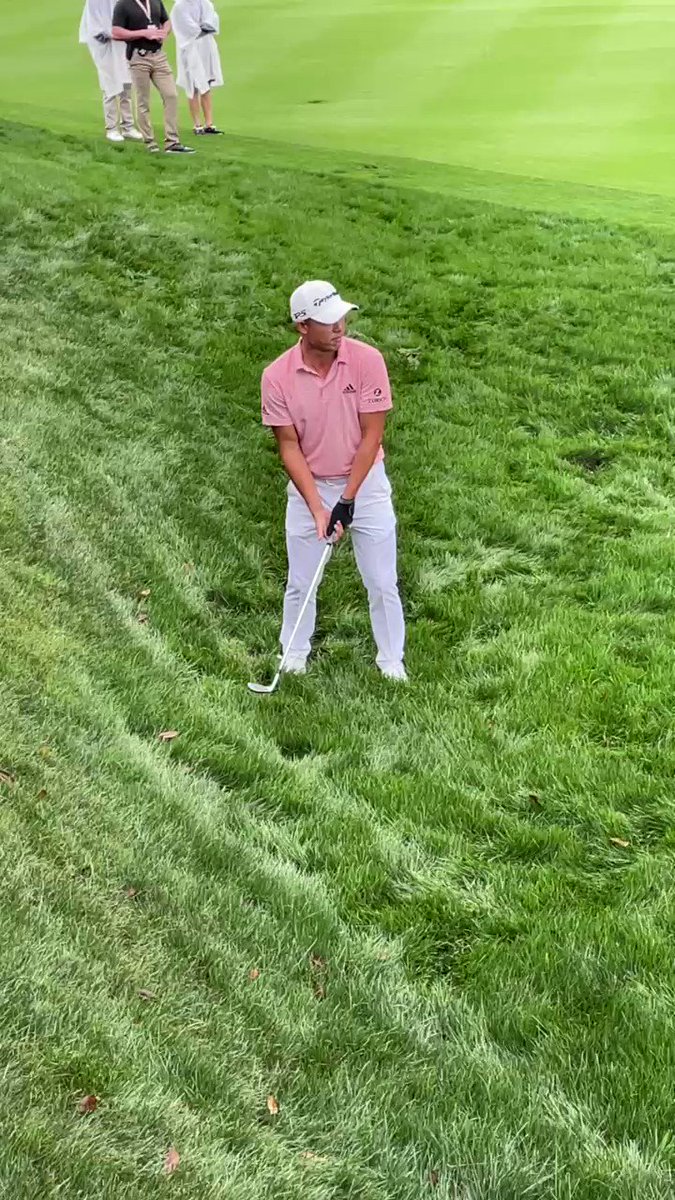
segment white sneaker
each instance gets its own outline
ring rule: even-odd
[[[378,664],[380,671],[385,678],[405,682],[408,678],[403,662],[391,662],[382,664]]]
[[[297,654],[295,655],[291,654],[288,658],[283,668],[283,673],[302,675],[306,674],[307,670],[307,657]]]
[[[117,130],[112,130],[106,133],[106,138],[109,142],[116,143],[122,143],[124,139],[123,135]]]
[[[131,128],[123,132],[123,137],[125,140],[140,141],[144,141],[143,136],[139,130],[135,128]]]

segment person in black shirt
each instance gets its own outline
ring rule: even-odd
[[[112,17],[112,39],[126,42],[126,53],[137,98],[138,122],[145,142],[150,152],[159,152],[150,118],[150,88],[152,83],[160,93],[164,109],[165,149],[167,153],[191,154],[193,150],[181,144],[177,124],[177,91],[172,71],[163,46],[172,29],[163,0],[117,0]]]

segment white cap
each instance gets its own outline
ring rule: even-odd
[[[291,318],[294,323],[312,320],[322,324],[331,325],[341,321],[350,311],[357,310],[358,306],[343,300],[333,285],[325,281],[307,281],[294,291],[290,300]]]

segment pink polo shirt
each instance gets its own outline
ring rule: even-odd
[[[350,338],[343,338],[336,360],[325,378],[305,365],[299,343],[283,354],[265,369],[262,378],[262,421],[265,426],[294,426],[305,458],[313,475],[318,478],[335,478],[349,475],[356,452],[362,439],[359,413],[389,411],[392,407],[391,390],[386,365],[380,352],[371,346]],[[376,462],[384,457],[381,446]]]

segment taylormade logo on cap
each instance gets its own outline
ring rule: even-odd
[[[344,300],[332,284],[326,281],[306,281],[292,293],[290,304],[291,318],[294,323],[312,320],[329,325],[335,324],[344,318],[348,312],[355,310],[359,307]]]

